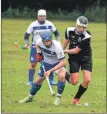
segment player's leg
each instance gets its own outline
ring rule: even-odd
[[[44,79],[45,78],[39,76],[35,79],[37,80],[33,83],[28,96],[24,99],[19,101],[19,103],[23,103],[32,102],[32,101],[34,97],[35,94],[36,96],[36,93],[40,90],[42,83]]]
[[[83,71],[83,81],[80,85],[78,90],[74,98],[74,101],[76,101],[80,102],[79,101],[81,97],[86,91],[90,82],[91,78],[92,65],[92,61],[90,59],[89,61],[83,62],[81,65],[81,67]],[[75,100],[75,99],[76,99],[77,100]]]
[[[66,73],[66,77],[67,81],[73,85],[76,85],[79,81],[79,74],[80,62],[76,60],[71,59],[73,60],[70,61],[69,59],[69,63],[71,76],[70,77],[68,73]],[[77,105],[80,104],[79,98],[78,100],[75,96],[72,102],[72,103]],[[67,76],[68,76],[68,77],[67,78]]]
[[[35,72],[35,68],[37,64],[36,57],[36,48],[31,48],[30,57],[30,64],[31,62],[30,67],[28,73],[28,79],[29,79],[27,83],[25,84],[30,85],[33,83]],[[33,47],[33,44],[32,45]]]
[[[38,77],[36,79],[34,83],[33,83],[28,96],[24,99],[18,102],[20,103],[24,103],[31,102],[33,100],[34,96],[35,94],[36,96],[36,93],[40,90],[42,83],[43,82],[45,78],[44,75],[44,71],[42,67],[41,66],[38,74]]]
[[[57,75],[58,75],[58,79],[57,92],[56,97],[54,103],[55,105],[59,105],[60,103],[61,98],[65,87],[65,79],[66,69],[64,67],[56,71]]]
[[[91,80],[91,72],[87,70],[83,70],[83,82],[81,84],[84,88],[88,88],[88,86]]]
[[[54,80],[54,74],[53,71],[50,75],[49,79],[50,83],[50,85],[57,85],[57,84]],[[47,71],[48,70],[54,67],[55,65],[44,63],[44,64],[46,68],[45,70]]]
[[[79,79],[79,70],[80,66],[79,62],[78,62],[74,60],[70,61],[69,62],[69,72],[71,73],[66,72],[66,74],[65,79],[70,83],[73,85],[76,85],[78,83]]]
[[[75,104],[79,104],[80,103],[80,99],[83,94],[84,94],[87,89],[91,79],[91,72],[86,70],[83,70],[83,81],[80,85],[78,90],[74,98],[73,103]]]
[[[57,85],[57,82],[54,81],[54,73],[51,73],[50,78],[49,76],[50,85]]]

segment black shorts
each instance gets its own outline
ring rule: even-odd
[[[83,61],[72,59],[68,59],[69,65],[69,72],[72,73],[79,72],[80,67],[82,71],[83,70],[87,70],[91,72],[92,72],[92,58],[91,58],[87,60],[81,60]]]

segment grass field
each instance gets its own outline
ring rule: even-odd
[[[66,84],[65,90],[62,97],[60,105],[56,107],[53,103],[54,99],[50,94],[47,83],[45,80],[41,89],[36,96],[33,102],[25,104],[20,104],[16,102],[24,98],[28,95],[30,87],[25,85],[28,79],[27,74],[30,63],[29,62],[29,56],[30,50],[25,51],[21,50],[15,48],[14,43],[14,42],[18,42],[22,45],[24,45],[24,34],[26,30],[29,25],[33,20],[16,20],[2,19],[2,92],[2,112],[14,112],[12,113],[21,112],[37,112],[45,112],[43,113],[50,112],[64,112],[69,113],[67,112],[76,113],[83,113],[81,112],[87,113],[91,112],[92,113],[96,112],[97,113],[105,113],[106,111],[106,99],[107,101],[106,92],[106,24],[100,23],[89,23],[88,29],[91,31],[92,35],[92,39],[93,59],[93,66],[92,81],[86,93],[82,96],[81,101],[82,106],[84,102],[88,102],[89,106],[87,107],[82,107],[74,106],[71,102],[77,90],[79,85],[74,86],[67,83]],[[64,33],[65,29],[69,26],[74,26],[76,22],[68,21],[53,21],[60,33],[61,39],[62,42],[64,38]],[[80,72],[80,80],[79,84],[82,80],[82,72]],[[52,88],[56,91],[56,86]],[[39,63],[37,69],[38,72],[39,67]],[[57,81],[57,76],[55,78]],[[67,68],[68,70],[68,66],[67,64]],[[36,79],[36,74],[35,77]]]

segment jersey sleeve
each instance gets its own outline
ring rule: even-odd
[[[61,45],[59,41],[55,47],[56,54],[59,60],[61,60],[65,58],[65,55]]]
[[[51,27],[52,32],[55,32],[56,30],[56,28],[53,23],[51,23],[52,29]]]
[[[92,38],[86,38],[88,39],[83,39],[79,45],[78,46],[79,48],[83,50],[84,49],[88,47],[89,47],[91,41],[89,40]]]
[[[26,32],[29,34],[31,34],[33,32],[33,28],[32,23],[31,23],[28,28]]]
[[[65,39],[69,39],[67,29],[65,31]]]

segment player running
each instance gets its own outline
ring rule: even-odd
[[[69,43],[69,48],[68,50],[64,50],[65,53],[68,53],[69,57],[68,61],[69,63],[70,70],[71,76],[68,75],[66,78],[68,81],[68,82],[74,84],[72,85],[76,85],[78,83],[79,79],[79,72],[80,66],[83,71],[83,81],[80,85],[78,90],[72,102],[77,105],[80,104],[80,99],[84,92],[86,91],[91,80],[92,64],[92,51],[90,43],[91,43],[91,34],[86,30],[88,23],[88,19],[86,17],[82,16],[81,16],[77,18],[76,27],[68,27],[65,32],[65,39],[63,43],[63,49],[65,49]]]
[[[53,32],[56,38],[56,40],[58,40],[59,42],[60,39],[58,30],[56,29],[53,23],[47,20],[46,19],[46,11],[43,9],[42,9],[38,11],[38,20],[35,21],[30,24],[26,32],[24,37],[25,43],[25,49],[28,49],[29,45],[29,37],[31,33],[32,35],[32,45],[31,47],[33,47],[34,44],[41,38],[40,35],[42,33],[46,31],[49,31],[50,33]],[[29,82],[28,80],[27,85],[31,85],[33,82],[33,80],[35,72],[35,68],[37,64],[37,60],[36,60],[35,56],[37,52],[36,53],[36,49],[32,48],[31,48],[30,59],[31,64],[29,70],[28,74],[29,78]],[[49,77],[50,81],[51,86],[52,85],[56,85],[57,83],[54,82],[54,79],[53,74]]]
[[[38,76],[33,84],[28,97],[27,97],[23,100],[19,101],[19,103],[24,103],[31,102],[33,100],[34,96],[37,92],[38,91],[39,91],[43,82],[45,78],[50,76],[52,72],[55,72],[58,76],[58,80],[57,91],[56,98],[54,102],[55,105],[59,105],[61,98],[63,92],[65,87],[65,81],[66,69],[64,67],[66,64],[65,56],[61,45],[60,42],[53,40],[52,41],[52,36],[50,32],[49,31],[47,32],[43,32],[45,33],[41,34],[42,39],[37,42],[36,43],[37,47],[38,45],[43,55],[43,61],[42,61],[38,75]],[[44,67],[46,71],[47,72],[44,72],[43,67],[44,65]]]

